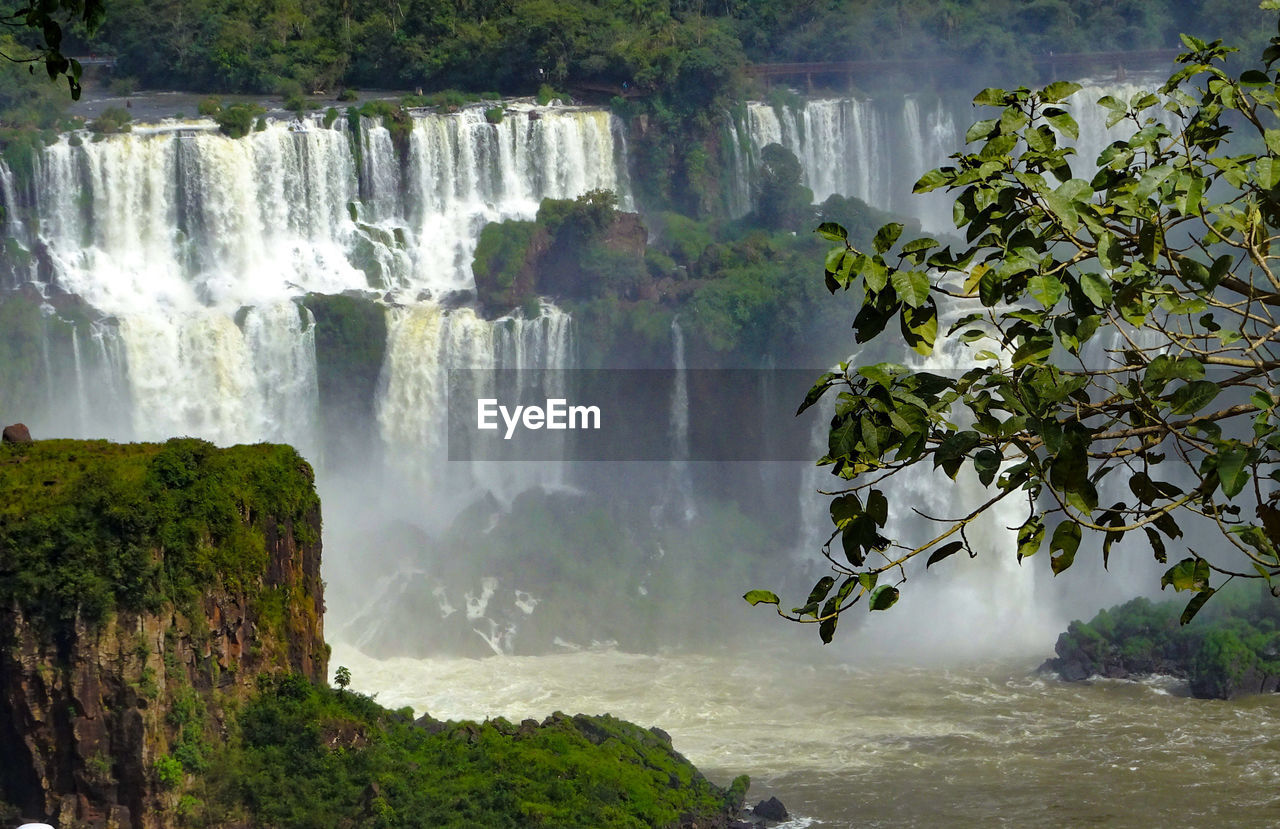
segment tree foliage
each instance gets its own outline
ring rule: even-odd
[[[841,226],[824,223],[817,232],[838,243],[827,255],[825,281],[832,292],[856,287],[863,299],[853,324],[857,343],[901,339],[926,359],[915,364],[847,364],[821,377],[799,410],[835,396],[826,463],[843,484],[829,506],[835,530],[823,551],[833,566],[802,606],[782,616],[819,624],[822,639],[829,642],[841,614],[863,600],[873,610],[891,607],[917,558],[932,566],[955,554],[1031,556],[1046,548],[1053,574],[1064,572],[1086,549],[1099,552],[1105,565],[1117,540],[1139,533],[1158,562],[1169,565],[1160,584],[1194,594],[1181,619],[1188,621],[1224,581],[1237,578],[1275,579],[1280,570],[1280,438],[1275,387],[1280,366],[1280,246],[1280,37],[1271,39],[1258,66],[1233,76],[1221,67],[1230,49],[1186,36],[1179,68],[1158,91],[1099,101],[1112,125],[1127,121],[1133,134],[1103,149],[1096,172],[1070,148],[1079,130],[1063,101],[1080,87],[1059,81],[1041,89],[984,89],[974,103],[994,110],[967,131],[968,149],[915,184],[917,193],[944,188],[955,195],[954,217],[965,243],[946,246],[931,238],[903,239],[898,223],[883,226],[866,252],[850,245]],[[913,515],[892,482],[932,469],[977,494],[959,515]],[[1023,505],[1014,548],[985,550],[969,530],[1003,502]],[[939,352],[957,353],[964,368],[946,372]],[[748,601],[778,604],[773,593],[753,590]]]
[[[1050,53],[1172,47],[1178,32],[1230,26],[1232,35],[1247,36],[1257,28],[1257,15],[1234,0],[1109,0],[1082,5],[1065,0],[833,0],[821,3],[790,0],[514,0],[315,0],[109,0],[109,15],[96,48],[116,54],[120,70],[145,84],[220,91],[279,92],[282,81],[293,80],[312,92],[342,83],[374,88],[496,89],[508,94],[532,94],[544,81],[561,88],[572,82],[611,84],[663,94],[665,106],[686,115],[713,103],[729,89],[742,62],[813,61],[889,58],[957,58],[980,75],[1028,70],[1034,59]]]
[[[50,80],[66,77],[73,100],[80,97],[81,64],[63,53],[63,25],[80,24],[91,35],[104,20],[106,0],[31,0],[0,15],[0,22],[25,34],[37,33],[30,44],[31,52],[24,50],[4,53],[4,57],[12,61],[31,63],[33,72],[35,63],[43,63]]]

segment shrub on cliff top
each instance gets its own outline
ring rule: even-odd
[[[204,441],[184,438],[162,444],[115,444],[104,441],[48,440],[25,446],[0,445],[0,607],[18,607],[51,636],[69,633],[78,618],[91,625],[101,622],[113,608],[156,609],[168,602],[188,603],[217,585],[255,596],[266,569],[264,520],[292,523],[295,538],[303,544],[317,541],[309,520],[318,503],[309,466],[291,447],[262,444],[219,449]]]

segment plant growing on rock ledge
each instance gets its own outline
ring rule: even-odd
[[[824,223],[817,232],[838,243],[826,257],[825,281],[832,292],[856,285],[864,298],[853,325],[859,344],[879,340],[890,325],[921,355],[934,355],[943,328],[948,350],[968,348],[956,373],[888,363],[842,367],[821,377],[799,408],[802,412],[836,389],[827,456],[821,459],[843,483],[829,506],[834,530],[823,550],[832,567],[801,606],[782,616],[819,625],[822,641],[831,641],[840,615],[864,599],[872,611],[893,606],[912,560],[923,556],[928,567],[958,553],[1028,557],[1047,546],[1052,572],[1063,573],[1087,545],[1100,551],[1104,565],[1117,539],[1139,533],[1158,562],[1169,565],[1160,584],[1193,594],[1181,617],[1186,623],[1226,580],[1280,576],[1280,401],[1275,390],[1280,379],[1280,128],[1280,37],[1272,39],[1259,66],[1234,77],[1219,67],[1230,49],[1185,36],[1181,65],[1158,92],[1100,100],[1112,125],[1128,121],[1133,133],[1102,151],[1093,177],[1085,179],[1069,145],[1079,132],[1063,101],[1080,87],[1058,82],[1038,91],[986,89],[974,101],[999,111],[969,128],[965,139],[976,147],[919,179],[917,193],[944,188],[955,194],[954,217],[967,242],[954,251],[931,238],[900,240],[902,225],[884,225],[866,253],[851,247],[841,226]],[[958,514],[890,519],[913,508],[900,502],[888,482],[932,469],[978,493]],[[1024,507],[1007,532],[1008,549],[979,549],[971,530],[1011,502]],[[752,603],[779,604],[775,594],[757,589],[745,597]]]

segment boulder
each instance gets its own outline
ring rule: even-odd
[[[758,803],[753,810],[753,815],[773,821],[782,821],[788,819],[789,815],[784,805],[776,797],[772,797],[767,800],[763,800]]]
[[[4,427],[2,434],[0,434],[0,442],[8,444],[32,444],[33,440],[27,427],[22,422]]]

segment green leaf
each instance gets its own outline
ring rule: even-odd
[[[1110,280],[1105,277],[1095,273],[1085,273],[1080,278],[1081,290],[1093,305],[1100,310],[1104,310],[1110,306],[1113,298]]]
[[[1056,575],[1069,568],[1073,562],[1081,540],[1081,527],[1071,520],[1063,520],[1055,529],[1050,543],[1051,563],[1052,572]]]
[[[886,610],[893,606],[897,601],[899,597],[899,590],[895,587],[887,585],[880,585],[873,590],[869,599],[869,606],[871,611]]]
[[[820,400],[827,390],[843,376],[833,372],[828,372],[821,376],[815,385],[810,389],[801,405],[796,412],[797,417]]]
[[[1097,235],[1097,253],[1099,261],[1105,269],[1116,269],[1124,263],[1124,254],[1119,244],[1113,235],[1104,231]]]
[[[1256,165],[1257,179],[1260,186],[1264,189],[1269,190],[1275,188],[1280,181],[1280,162],[1268,157],[1257,160]]]
[[[1017,556],[1019,561],[1038,552],[1045,530],[1042,518],[1033,514],[1019,529],[1017,536],[1018,551]]]
[[[955,541],[946,544],[936,549],[930,556],[926,564],[926,569],[930,566],[952,555],[963,548],[963,541]]]
[[[1205,380],[1197,380],[1175,389],[1170,399],[1171,405],[1171,413],[1180,415],[1196,413],[1213,400],[1220,393],[1220,388],[1216,383]]]
[[[838,528],[843,528],[847,522],[854,520],[863,514],[863,507],[856,494],[849,493],[837,497],[832,500],[829,509],[832,523]]]
[[[887,269],[881,257],[868,257],[864,255],[857,258],[854,268],[862,274],[868,291],[876,292],[882,290],[888,283],[888,274]]]
[[[998,473],[1003,460],[1001,453],[990,448],[978,451],[974,457],[974,468],[983,486],[989,486]]]
[[[1180,625],[1186,625],[1191,621],[1203,606],[1216,591],[1213,589],[1205,589],[1192,597],[1180,617]]]
[[[1160,563],[1167,563],[1167,552],[1163,540],[1155,529],[1151,527],[1144,527],[1144,532],[1147,537],[1152,549],[1153,555],[1156,561]]]
[[[939,169],[934,169],[925,173],[913,186],[913,193],[923,193],[930,192],[938,188],[947,184],[952,178]]]
[[[1052,309],[1065,293],[1065,285],[1054,275],[1037,275],[1028,280],[1028,292],[1047,310]]]
[[[757,589],[749,591],[742,597],[753,606],[763,603],[777,605],[780,600],[776,594],[770,591]]]
[[[930,282],[927,274],[920,271],[895,271],[891,279],[894,289],[901,300],[913,308],[919,308],[925,303],[929,296],[930,290]]]
[[[965,143],[971,143],[989,137],[999,122],[998,119],[984,119],[976,122],[969,127],[965,135]]]
[[[838,223],[824,222],[814,231],[828,240],[837,241],[843,241],[847,240],[847,232],[845,228]]]
[[[806,605],[813,605],[822,602],[834,587],[835,581],[833,577],[829,576],[824,576],[816,583],[809,596]]]
[[[1231,498],[1240,493],[1249,479],[1249,475],[1246,467],[1248,459],[1248,451],[1242,448],[1234,448],[1227,451],[1219,452],[1217,456],[1217,471],[1224,495]]]
[[[1177,591],[1193,590],[1202,591],[1208,589],[1209,569],[1208,562],[1201,558],[1196,557],[1183,559],[1168,570],[1161,579],[1161,588],[1171,586]]]
[[[877,232],[873,241],[873,246],[876,253],[883,254],[890,249],[900,236],[903,230],[903,224],[894,222],[884,225]]]
[[[1171,379],[1198,380],[1204,377],[1204,366],[1197,360],[1190,357],[1178,357],[1162,354],[1155,357],[1148,366],[1143,376],[1143,387],[1150,393],[1158,393],[1163,390],[1164,383]]]
[[[887,522],[889,505],[886,496],[879,490],[871,490],[868,494],[866,509],[866,513],[878,527],[884,527]]]
[[[1082,88],[1080,84],[1064,81],[1059,81],[1051,83],[1045,87],[1041,94],[1041,98],[1048,103],[1058,103],[1064,100]]]
[[[825,644],[830,644],[834,636],[838,621],[838,615],[830,615],[819,624],[819,634],[821,641]]]
[[[973,104],[981,106],[1000,106],[1004,104],[1005,94],[1005,90],[991,87],[984,89],[973,98]]]
[[[1047,116],[1048,122],[1061,133],[1074,141],[1078,139],[1079,135],[1079,128],[1077,122],[1069,113],[1061,112]]]
[[[980,300],[984,306],[991,307],[999,303],[1002,298],[1002,279],[995,269],[987,269],[981,275],[979,281],[979,294]]]
[[[905,342],[918,353],[928,357],[932,352],[938,330],[938,315],[936,306],[931,299],[923,308],[902,307],[901,328]]]

